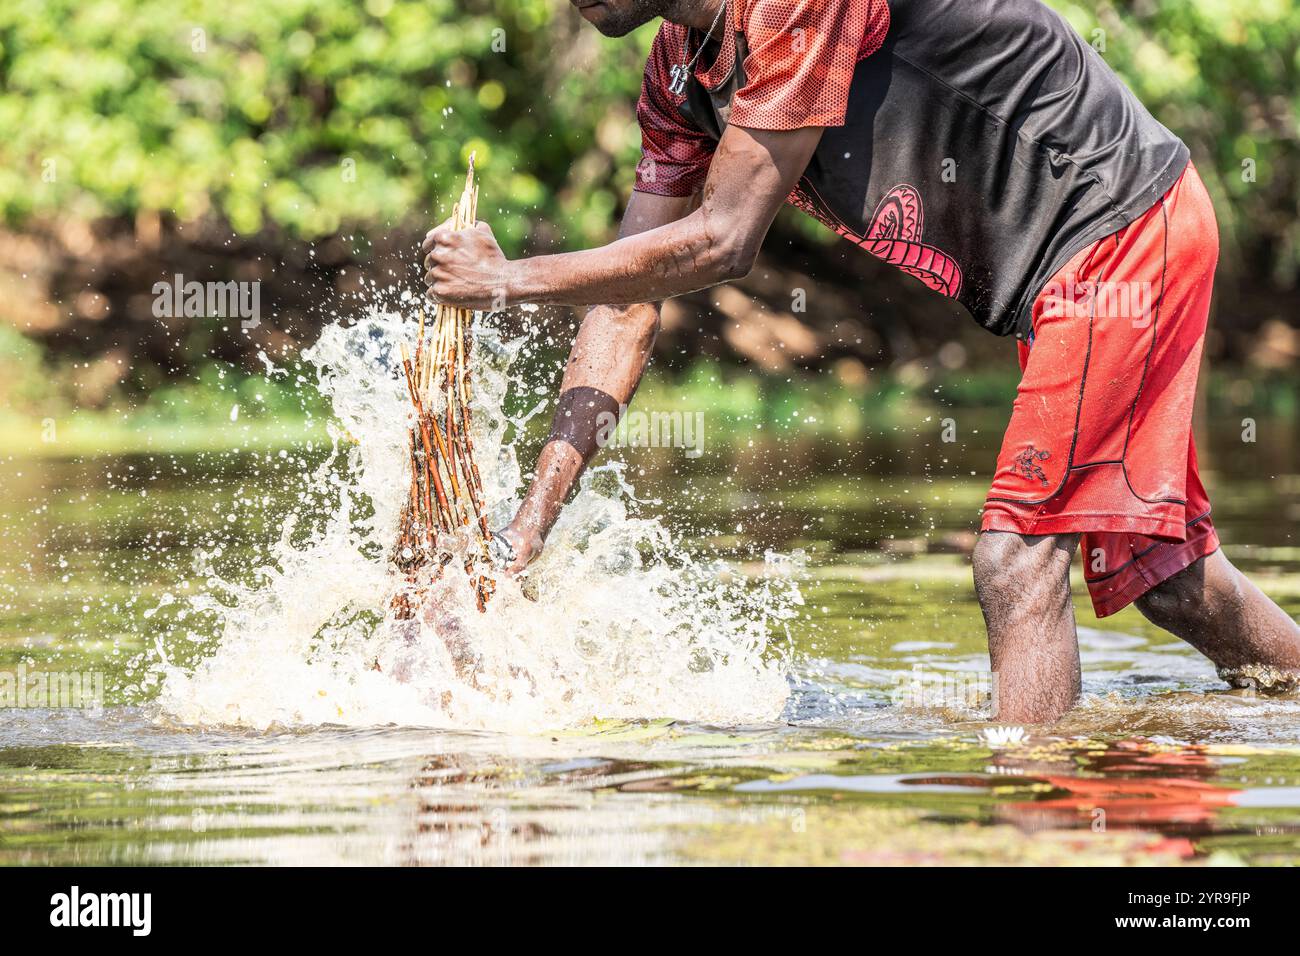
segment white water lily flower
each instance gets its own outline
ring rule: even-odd
[[[1017,746],[1024,742],[1026,737],[1026,729],[1021,726],[988,727],[981,732],[981,737],[989,747],[998,747]]]

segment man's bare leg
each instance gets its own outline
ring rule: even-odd
[[[1070,563],[1079,541],[1079,534],[1028,536],[1004,532],[985,532],[980,535],[973,557],[976,591],[987,625],[990,655],[997,688],[998,720],[1022,723],[1043,723],[1055,720],[1077,702],[1081,686],[1081,669],[1069,579]]]
[[[1261,665],[1291,674],[1300,680],[1300,626],[1216,550],[1146,593],[1134,603],[1148,620],[1186,641],[1211,660],[1229,682],[1243,686],[1256,682],[1248,675],[1243,675],[1240,668]]]

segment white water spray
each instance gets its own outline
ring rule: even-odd
[[[618,465],[601,466],[588,474],[523,583],[502,577],[486,614],[477,611],[467,577],[448,567],[426,612],[413,621],[396,621],[388,606],[399,580],[388,558],[409,480],[406,444],[410,404],[397,370],[396,349],[412,328],[400,315],[375,311],[353,325],[331,324],[307,354],[337,417],[332,453],[310,481],[322,494],[306,495],[266,557],[255,584],[230,583],[210,575],[210,588],[193,599],[185,620],[200,619],[216,626],[175,638],[199,641],[204,654],[192,667],[171,663],[165,646],[159,648],[160,708],[164,720],[203,725],[273,726],[398,724],[529,732],[578,725],[596,718],[674,718],[728,725],[779,718],[788,695],[787,650],[772,640],[802,602],[797,588],[774,559],[759,581],[730,580],[686,552],[657,520],[633,515],[635,501]],[[522,481],[504,408],[510,366],[523,342],[505,342],[482,321],[475,326],[474,436],[492,527],[502,527],[517,506]]]

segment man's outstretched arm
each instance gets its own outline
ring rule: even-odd
[[[433,299],[450,305],[469,308],[500,308],[520,302],[583,305],[655,301],[725,282],[748,273],[774,217],[804,171],[821,137],[822,127],[769,131],[730,126],[723,134],[713,158],[699,208],[686,217],[592,250],[507,261],[485,222],[458,232],[442,226],[430,232],[424,241],[426,284]]]
[[[823,132],[820,127],[781,131],[751,130],[729,126],[714,155],[702,195],[690,201],[635,193],[617,241],[599,249],[507,262],[485,222],[470,230],[434,229],[424,239],[426,283],[433,298],[455,306],[500,308],[520,301],[581,305],[655,302],[679,293],[707,287],[748,272],[775,215],[802,174]],[[650,355],[659,322],[658,305],[601,305],[587,314],[574,345],[564,376],[551,439],[542,450],[532,485],[513,522],[503,533],[516,554],[508,569],[517,573],[536,555],[581,472],[597,451],[596,436],[602,413],[614,413],[631,399]]]
[[[597,416],[629,403],[647,366],[660,325],[660,308],[658,302],[620,306],[602,305],[589,310],[580,326],[564,372],[552,434],[541,451],[532,483],[513,521],[502,531],[515,553],[507,569],[511,574],[522,570],[538,553],[577,480],[596,451]],[[682,219],[699,206],[700,194],[679,198],[636,192],[632,196],[620,227],[620,238],[636,235]]]

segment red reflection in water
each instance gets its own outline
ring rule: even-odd
[[[1175,750],[1157,749],[1155,744],[1142,740],[1125,740],[1098,751],[1087,747],[1048,750],[1032,747],[998,751],[992,756],[991,772],[1007,777],[951,775],[913,779],[907,782],[988,787],[1047,785],[1050,789],[1035,797],[995,805],[993,821],[1010,824],[1025,832],[1088,829],[1099,834],[1113,830],[1150,831],[1163,837],[1142,846],[1142,852],[1191,858],[1196,851],[1191,838],[1212,832],[1219,809],[1232,806],[1239,790],[1210,783],[1220,769],[1197,745]]]

